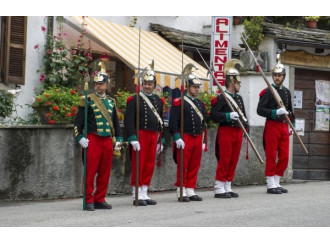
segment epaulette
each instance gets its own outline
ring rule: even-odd
[[[85,107],[85,96],[83,95],[84,96],[80,96],[80,102],[79,106],[81,107]]]
[[[129,96],[131,97],[128,97],[126,101],[128,105],[128,103],[133,99],[133,96]]]
[[[214,106],[216,104],[217,100],[218,97],[214,97],[211,101],[211,106]]]
[[[175,106],[180,106],[181,104],[181,98],[176,98],[175,100],[174,98],[172,105]]]
[[[116,100],[113,98],[107,95],[107,97],[109,100],[113,101],[116,106]]]
[[[265,94],[266,90],[267,89],[263,89],[260,93],[259,96],[261,97]]]

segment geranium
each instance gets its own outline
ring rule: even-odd
[[[32,106],[36,110],[42,110],[44,116],[47,120],[49,124],[60,123],[73,123],[77,110],[80,101],[80,97],[77,91],[71,88],[64,87],[53,86],[42,89],[42,93],[37,96]]]
[[[206,114],[207,118],[206,119],[208,128],[209,127],[214,127],[218,126],[211,120],[209,116],[210,116],[211,104],[212,99],[216,97],[216,94],[212,92],[211,93],[205,92],[201,92],[198,97],[205,105]]]
[[[61,18],[57,18],[58,24],[59,24],[57,36],[52,34],[48,34],[45,26],[41,26],[41,31],[45,33],[46,43],[44,47],[43,67],[37,71],[40,75],[39,80],[47,87],[55,85],[60,86],[71,87],[71,88],[79,86],[83,81],[84,77],[88,76],[88,64],[93,59],[90,47],[85,48],[86,44],[84,38],[87,32],[82,23],[81,34],[76,42],[74,50],[67,46],[66,39],[67,34],[63,32]],[[35,49],[39,50],[36,46],[35,44]]]

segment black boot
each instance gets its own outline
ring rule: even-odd
[[[226,192],[232,197],[239,197],[239,194],[231,191],[232,192]]]
[[[85,210],[88,211],[94,211],[95,210],[94,203],[87,203],[86,206]]]
[[[190,202],[190,200],[187,196],[183,196],[183,198],[182,202],[186,202]],[[180,196],[178,199],[179,202],[181,202],[180,200]]]
[[[138,202],[138,206],[147,206],[147,202],[145,200],[139,199]],[[135,200],[133,200],[133,205],[135,205]]]
[[[112,206],[106,202],[105,201],[103,202],[99,202],[95,203],[95,209],[112,209]]]
[[[282,194],[281,190],[280,190],[277,188],[268,188],[267,191],[267,193],[272,194]]]
[[[145,199],[147,200],[143,200],[148,204],[146,205],[155,205],[158,203],[154,200],[150,199]]]
[[[288,193],[288,190],[282,187],[278,187],[276,188],[282,192],[280,193]]]
[[[214,195],[214,198],[231,198],[231,195],[229,193],[225,192],[226,193],[219,193]]]
[[[190,196],[189,199],[191,201],[202,201],[203,199],[197,195],[192,195],[194,196]]]

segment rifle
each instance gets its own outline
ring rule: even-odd
[[[225,94],[224,91],[221,86],[218,82],[210,68],[205,61],[198,49],[196,48],[199,54],[207,68],[208,68],[209,72],[217,85],[223,96],[227,104],[232,112],[236,112],[235,111],[232,105]],[[243,131],[245,135],[253,149],[255,153],[261,164],[265,164],[264,163],[261,157],[253,143],[249,136],[240,119],[236,120],[238,121],[240,127]]]
[[[84,92],[85,97],[84,118],[84,138],[87,138],[87,125],[88,103],[88,84],[87,79],[85,79]],[[86,185],[87,163],[87,148],[84,148],[83,154],[84,158],[84,169],[83,174],[84,179],[83,198],[83,210],[86,210]]]
[[[283,100],[279,100],[273,89],[267,79],[264,73],[252,51],[247,43],[245,38],[244,37],[242,33],[241,36],[253,58],[257,66],[257,67],[261,74],[269,89],[275,100],[277,104],[280,108],[285,107],[282,101]],[[284,114],[286,121],[287,122],[294,133],[299,142],[303,149],[306,154],[308,154],[308,152],[301,139],[295,129],[291,121],[287,115],[288,114]]]
[[[141,27],[139,27],[139,47],[138,66],[138,71],[137,82],[136,91],[137,95],[136,102],[136,131],[137,141],[139,141],[139,120],[140,100],[140,94],[139,96],[140,90],[140,49],[141,31]],[[136,161],[135,159],[136,164],[135,171],[135,206],[138,206],[138,196],[139,178],[139,150],[135,151],[136,155]]]

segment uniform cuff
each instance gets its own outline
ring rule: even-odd
[[[178,133],[176,133],[176,134],[172,136],[173,140],[175,141],[181,138],[180,134]]]
[[[76,137],[77,142],[79,142],[84,136],[81,134]]]
[[[135,135],[130,136],[127,140],[129,142],[133,141],[137,141],[137,136]]]
[[[276,119],[277,118],[276,111],[278,110],[274,109],[271,111],[271,117],[272,119]]]
[[[161,138],[161,142],[164,146],[165,144],[165,138]]]
[[[117,136],[119,137],[116,137],[116,142],[123,142],[124,141],[122,137],[121,136]]]
[[[231,121],[230,114],[228,111],[226,114],[226,120],[229,124]]]

